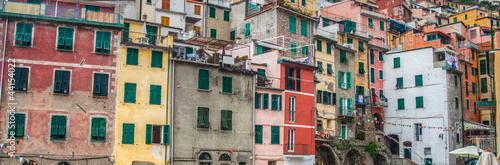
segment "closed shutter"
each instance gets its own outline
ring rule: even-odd
[[[127,49],[127,55],[126,64],[129,65],[138,65],[138,49],[128,48]]]
[[[371,74],[370,72],[371,76],[370,74],[371,79],[371,83],[375,83],[375,69],[374,68],[370,68]]]
[[[339,105],[340,115],[344,115],[343,108],[343,103],[344,105],[343,100],[343,99],[341,96],[339,100]]]
[[[365,72],[364,67],[364,63],[363,62],[359,62],[359,72],[360,74],[364,74]]]
[[[161,86],[159,85],[150,85],[150,104],[159,105],[161,104]]]
[[[162,0],[162,9],[166,10],[170,10],[170,0]]]
[[[347,72],[346,75],[346,80],[347,78],[346,83],[347,83],[346,87],[347,89],[351,89],[351,72]]]
[[[379,79],[383,80],[383,71],[381,70],[379,70]]]
[[[147,144],[151,144],[152,140],[152,126],[151,124],[147,124],[146,127],[146,136],[145,143]]]
[[[326,91],[322,91],[322,96],[323,98],[322,103],[324,104],[328,104],[329,99],[328,96],[328,92]]]
[[[100,94],[102,96],[107,96],[108,94],[108,87],[109,75],[107,74],[101,74],[100,77],[101,77]]]
[[[307,21],[303,20],[301,20],[301,35],[306,36],[308,35],[307,26]]]
[[[229,21],[229,17],[230,15],[229,11],[224,11],[224,21]]]
[[[383,61],[383,53],[379,51],[379,55],[378,53],[379,57],[379,61]]]
[[[223,80],[223,93],[232,93],[232,77],[225,77],[224,75]]]
[[[99,133],[98,133],[100,138],[103,139],[105,138],[106,134],[106,129],[107,125],[106,124],[106,119],[102,118],[100,118],[99,125]]]
[[[195,5],[195,13],[194,11],[195,15],[201,15],[201,6],[197,5]]]
[[[91,125],[91,135],[93,139],[98,136],[99,136],[99,118],[92,118]]]
[[[297,57],[297,48],[296,50],[297,44],[292,42],[290,43],[291,51],[291,56],[295,57],[296,55]]]
[[[202,107],[198,107],[197,123],[197,127],[201,127],[201,128],[205,127],[204,116],[204,108]]]
[[[271,126],[271,144],[279,144],[280,140],[280,127],[278,126]]]
[[[222,130],[226,130],[228,128],[227,117],[227,111],[225,110],[221,110],[221,120]]]
[[[331,44],[329,43],[326,44],[327,48],[327,54],[331,54],[332,52],[331,53],[332,48],[331,50]]]
[[[226,114],[226,121],[228,125],[227,129],[230,130],[232,130],[232,111],[227,111]]]
[[[292,16],[289,16],[289,31],[293,33],[296,33],[296,18]]]
[[[94,74],[94,87],[93,92],[95,97],[96,95],[99,96],[101,92],[101,74]]]
[[[151,66],[151,67],[158,68],[162,68],[163,56],[163,52],[153,51],[152,50]]]
[[[300,68],[296,68],[296,89],[297,91],[301,91],[301,77]]]
[[[54,93],[59,93],[61,92],[62,80],[62,72],[60,71],[55,71],[54,84]]]
[[[217,38],[217,30],[215,29],[210,29],[210,37],[213,38]]]
[[[53,136],[57,136],[58,134],[58,128],[59,118],[57,116],[53,116],[51,122],[51,135]]]
[[[58,135],[60,138],[64,138],[66,133],[66,117],[64,116],[60,116],[58,128]]]
[[[124,29],[122,35],[122,41],[127,42],[128,42],[129,37],[130,25],[129,23],[124,23]]]
[[[384,29],[384,22],[382,21],[380,21],[380,30],[383,31],[384,31],[385,27]]]
[[[316,45],[317,49],[317,51],[320,51],[321,53],[322,49],[322,41],[320,40],[315,40],[317,41]]]
[[[15,127],[16,125],[15,137],[19,137],[20,138],[24,136],[25,120],[25,115],[23,114],[15,114]]]
[[[204,108],[204,112],[203,116],[205,124],[205,127],[210,127],[209,112],[209,108]]]
[[[347,105],[349,110],[351,110],[353,106],[352,105],[352,98],[347,98]]]
[[[127,103],[135,103],[136,99],[136,84],[134,83],[125,83],[125,87],[124,102]]]
[[[282,97],[283,96],[279,95],[279,110],[282,110]]]
[[[336,105],[336,93],[332,93],[332,97],[331,102],[332,105]]]
[[[96,45],[95,52],[98,53],[109,54],[110,52],[110,44],[111,34],[110,32],[98,31],[96,33]],[[150,42],[156,41],[156,39],[150,37]],[[150,33],[149,30],[148,33]]]
[[[134,124],[130,124],[124,123],[123,125],[122,142],[124,144],[134,144],[134,138],[135,126]]]
[[[263,138],[262,136],[263,132],[263,126],[261,125],[255,125],[255,143],[258,144],[262,144]]]
[[[246,23],[245,26],[245,36],[249,36],[250,34],[250,30],[251,26],[250,28],[250,23]]]
[[[257,55],[259,55],[263,53],[263,47],[261,45],[257,45]]]
[[[161,24],[165,26],[169,26],[169,21],[170,23],[169,18],[170,17],[161,16]]]
[[[69,93],[70,77],[70,71],[62,71],[62,93],[68,94]]]
[[[423,79],[422,75],[416,75],[415,78],[415,85],[418,86],[422,86],[423,84],[423,80],[421,79]]]
[[[399,68],[400,66],[400,58],[398,57],[393,59],[394,61],[394,68]]]
[[[374,55],[375,57],[374,53],[375,54],[373,49],[370,49],[370,64],[372,64],[373,66],[374,62]]]
[[[255,93],[255,108],[258,109],[259,108],[258,104],[259,106],[259,101],[258,97],[259,95],[256,91]]]
[[[272,105],[271,110],[278,110],[278,95],[274,94],[272,94],[272,98],[271,99]]]
[[[216,12],[215,14],[215,8],[214,7],[210,7],[209,10],[209,17],[211,18],[215,18],[216,16],[215,17]]]
[[[170,125],[164,125],[163,136],[164,134],[163,139],[164,146],[165,145],[169,145],[170,133]]]
[[[268,93],[264,93],[263,96],[264,101],[263,104],[263,108],[261,109],[268,109],[269,107],[268,108],[269,98],[269,94]]]
[[[209,71],[205,69],[201,69],[200,68],[199,73],[198,87],[199,89],[208,90],[209,88]]]

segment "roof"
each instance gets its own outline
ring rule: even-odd
[[[212,38],[200,36],[195,36],[189,39],[184,42],[186,44],[190,44],[194,45],[203,46],[214,48],[217,48],[222,49],[220,48],[230,49],[233,47],[234,41],[230,41]]]
[[[284,62],[285,63],[289,63],[298,65],[306,67],[313,69],[317,69],[318,68],[314,66],[301,63],[287,60],[283,59],[281,60],[280,60],[276,63],[280,64]]]
[[[439,31],[433,31],[429,32],[423,33],[427,35],[428,34],[432,34],[437,33],[442,36],[449,38],[450,38],[452,37],[448,35],[443,32]]]
[[[320,35],[314,35],[315,38],[321,39],[326,41],[329,42],[336,44],[338,42],[336,41]]]
[[[490,126],[478,123],[471,121],[464,121],[464,129],[467,130],[492,130],[494,129],[490,127]]]

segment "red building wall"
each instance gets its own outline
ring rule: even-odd
[[[377,105],[379,106],[374,106],[373,109],[373,114],[378,113],[381,117],[382,115],[382,119],[378,119],[378,120],[383,121],[384,117],[384,108],[380,106],[380,100],[379,102],[380,96],[380,90],[383,90],[383,79],[380,79],[380,75],[379,70],[383,70],[383,61],[379,61],[379,52],[381,52],[382,51],[376,48],[370,47],[370,49],[374,51],[374,55],[373,60],[374,58],[374,64],[371,64],[370,58],[368,58],[368,61],[369,67],[367,71],[369,75],[369,83],[370,91],[371,93],[371,88],[375,88],[375,93],[377,96],[376,101],[377,99]],[[371,68],[375,68],[375,75],[374,73],[375,79],[375,83],[371,83]],[[385,54],[385,51],[381,53]],[[370,53],[368,56],[370,57]]]
[[[26,114],[26,125],[24,143],[16,146],[16,153],[22,155],[27,153],[41,155],[45,158],[59,158],[63,156],[78,155],[74,159],[82,155],[105,157],[100,159],[90,160],[91,164],[110,164],[108,156],[112,156],[114,149],[114,135],[116,88],[117,60],[121,29],[107,26],[98,26],[92,27],[82,24],[69,24],[65,22],[46,22],[42,20],[10,19],[8,21],[5,58],[6,64],[9,59],[14,59],[17,67],[29,67],[28,92],[16,92],[14,96],[17,103],[17,112]],[[33,27],[32,47],[24,47],[14,46],[16,22],[31,23]],[[61,26],[74,28],[74,38],[73,51],[64,51],[56,50],[57,28]],[[66,140],[50,140],[50,124],[52,115],[63,115],[67,117]],[[69,94],[54,94],[53,90],[54,76],[54,69],[67,70],[71,71]],[[109,74],[108,97],[96,97],[92,96],[93,76],[96,71]],[[95,31],[106,31],[111,32],[111,53],[107,55],[93,53],[95,45]],[[91,141],[90,130],[92,117],[106,118],[106,140],[98,142]],[[2,110],[0,114],[0,122],[3,126],[7,126],[6,110],[8,101],[7,88],[8,64],[5,68],[2,90]],[[0,19],[0,31],[5,32],[6,19]],[[0,134],[7,135],[6,129],[0,129]],[[7,142],[6,136],[2,136],[2,143]],[[52,161],[44,159],[44,164]],[[40,162],[40,158],[36,158],[35,161]],[[4,38],[3,32],[0,38]]]
[[[314,128],[315,124],[315,113],[314,90],[314,78],[313,72],[314,68],[288,62],[283,62],[280,67],[281,69],[281,80],[285,80],[285,66],[292,68],[300,68],[301,78],[301,91],[289,90],[285,88],[285,81],[281,81],[281,89],[285,89],[284,102],[285,102],[285,119],[284,136],[283,134],[285,144],[288,144],[288,133],[289,129],[295,129],[295,153],[299,155],[315,155],[315,140],[314,138],[315,132]],[[289,117],[290,113],[290,105],[289,97],[296,97],[295,116],[295,122],[291,122]],[[288,151],[287,145],[284,145],[284,154],[287,155]]]

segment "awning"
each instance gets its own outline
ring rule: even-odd
[[[184,42],[185,44],[189,44],[201,46],[205,46],[211,48],[215,48],[220,49],[224,48],[227,50],[232,49],[234,44],[234,41],[230,41],[212,38],[199,36],[195,36],[189,39]]]
[[[489,126],[482,124],[470,121],[464,121],[464,130],[484,130],[482,131],[492,130],[493,128]]]

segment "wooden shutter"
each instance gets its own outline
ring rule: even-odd
[[[347,83],[346,87],[347,89],[351,89],[351,72],[347,72],[346,75],[346,85]]]
[[[209,71],[205,69],[201,69],[200,68],[199,73],[198,87],[199,89],[208,90],[209,88]]]
[[[94,87],[93,92],[94,96],[99,95],[100,95],[101,89],[101,74],[94,74],[94,85],[93,89]]]
[[[322,41],[320,40],[315,40],[318,42],[316,44],[317,50],[321,52],[322,50]]]
[[[323,97],[322,95],[323,98],[322,103],[325,104],[330,104],[328,103],[329,101],[328,92],[326,91],[322,91]]]
[[[228,125],[227,129],[230,130],[232,130],[232,111],[228,110],[230,111],[226,111],[226,121]]]
[[[255,92],[255,107],[256,109],[260,107],[258,107],[259,103],[258,94],[259,93]]]
[[[124,23],[124,29],[122,35],[123,33],[122,37],[122,41],[127,42],[128,42],[129,36],[130,24],[128,23]]]
[[[271,126],[271,144],[279,144],[280,140],[280,127],[278,126]]]
[[[74,29],[68,28],[66,29],[65,48],[65,49],[70,50],[72,49],[73,37]]]
[[[399,68],[400,66],[400,58],[398,57],[396,58],[394,58],[394,68]]]
[[[170,125],[164,125],[163,129],[164,127],[163,134],[164,132],[163,141],[164,145],[169,145],[169,140],[170,138],[169,134],[170,136]]]
[[[103,139],[106,135],[106,129],[107,125],[106,124],[106,119],[104,118],[100,118],[99,125],[99,137]]]
[[[255,143],[258,144],[262,144],[263,138],[262,136],[263,132],[263,126],[261,125],[255,125]]]
[[[161,16],[161,24],[165,26],[169,26],[169,17]]]
[[[289,16],[289,31],[293,33],[296,33],[296,18],[292,16]]]
[[[224,11],[224,21],[229,21],[230,14],[229,11]]]
[[[197,26],[193,26],[193,30],[196,31],[197,36],[199,33],[200,35],[201,29],[201,27]]]
[[[101,52],[103,48],[103,44],[102,39],[103,37],[103,33],[99,31],[97,31],[96,34],[96,47],[95,51],[97,52]]]
[[[282,110],[282,97],[283,96],[279,95],[279,110]]]
[[[257,55],[259,55],[263,53],[263,47],[261,45],[257,45]]]
[[[341,96],[339,100],[339,105],[340,115],[343,115],[343,99]]]
[[[151,124],[147,124],[146,127],[146,136],[145,143],[147,144],[151,144],[152,138],[152,126]]]
[[[227,111],[225,110],[221,110],[221,121],[222,129],[225,130],[228,128],[227,117]]]
[[[170,0],[162,0],[162,9],[166,10],[170,10]]]
[[[384,22],[382,21],[380,21],[380,30],[383,31],[384,31],[385,27],[384,29]]]
[[[303,36],[307,36],[308,35],[307,28],[307,21],[303,20],[301,20],[301,33]]]
[[[60,49],[64,49],[66,34],[67,34],[66,31],[67,28],[61,27],[59,27],[58,36],[57,48]]]
[[[101,87],[100,92],[101,96],[107,96],[108,94],[108,87],[109,75],[107,74],[100,74],[101,80],[100,85],[100,89]]]
[[[210,38],[217,38],[217,30],[215,29],[210,29]]]
[[[364,63],[363,62],[359,62],[358,66],[359,64],[359,72],[360,74],[364,74],[365,72],[364,67]]]
[[[198,107],[198,114],[197,119],[198,119],[197,123],[197,127],[205,127],[204,116],[203,118],[204,114],[204,108],[202,107]]]
[[[54,84],[54,93],[58,93],[61,92],[62,80],[62,71],[55,71]]]
[[[26,24],[19,22],[16,25],[16,34],[15,39],[16,45],[23,45],[22,43],[24,35],[24,28],[25,30],[24,25]]]
[[[64,116],[59,116],[60,120],[59,118],[58,129],[58,134],[60,137],[64,137],[66,133],[66,117]]]
[[[252,25],[250,23],[246,23],[245,26],[245,36],[249,36],[250,34],[250,27],[251,29],[250,25]]]
[[[300,68],[296,68],[296,89],[297,91],[301,91],[301,82],[300,84],[301,80],[301,77]]]
[[[342,88],[342,73],[340,69],[338,72],[338,78],[339,82],[338,85],[339,83],[339,88]]]
[[[51,135],[55,135],[55,137],[58,133],[58,126],[59,120],[58,116],[52,116],[51,125]]]
[[[351,110],[353,106],[352,105],[352,98],[348,98],[347,101],[347,105],[349,110]]]
[[[263,108],[261,109],[269,109],[268,105],[269,101],[269,94],[268,93],[264,93],[263,96],[264,97]]]
[[[332,105],[336,105],[336,93],[332,93],[332,97],[331,101],[332,99],[331,103]]]
[[[331,50],[331,44],[329,43],[326,44],[327,48],[327,54],[331,54],[332,52],[331,53],[332,48]]]
[[[135,124],[129,124],[128,133],[128,140],[129,144],[134,144]]]
[[[209,17],[211,18],[215,18],[216,16],[215,17],[216,12],[215,14],[215,8],[214,7],[210,7],[209,10]]]
[[[195,5],[195,13],[194,11],[195,15],[201,15],[201,7],[199,5]]]
[[[203,114],[205,125],[206,127],[210,127],[209,114],[209,108],[204,108],[204,116]]]
[[[62,86],[61,84],[62,89],[62,93],[66,93],[65,94],[69,93],[70,76],[70,71],[62,71]]]
[[[91,125],[91,134],[92,138],[100,136],[99,135],[99,118],[92,118]]]
[[[371,79],[371,83],[375,83],[375,69],[374,68],[370,68],[371,74],[370,72],[371,76],[370,74]]]
[[[24,136],[25,120],[25,115],[23,114],[15,114],[15,116],[16,122],[15,120],[16,128],[15,137],[22,137]]]
[[[223,92],[226,93],[232,93],[232,77],[225,77],[224,75],[223,80]]]
[[[272,100],[271,98],[272,105],[271,110],[277,110],[278,108],[278,95],[274,94],[272,94]]]

